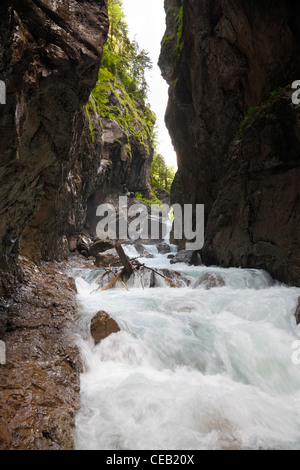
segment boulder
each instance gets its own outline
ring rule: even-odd
[[[203,287],[207,290],[209,290],[212,288],[221,287],[225,286],[225,282],[223,278],[220,274],[216,273],[210,273],[208,272],[199,277],[194,286],[194,288]]]
[[[186,287],[190,285],[191,284],[191,280],[189,277],[182,273],[173,270],[171,269],[163,268],[161,269],[156,269],[157,273],[159,273],[164,276],[168,279],[178,287]],[[162,278],[159,274],[153,273],[153,284],[149,287],[160,287],[163,283],[167,286],[169,286],[169,283]]]
[[[114,242],[110,240],[96,239],[95,240],[91,245],[89,249],[89,256],[93,256],[95,257],[100,253],[106,252],[108,250],[112,250],[114,247]]]
[[[141,243],[137,243],[136,245],[135,243],[135,248],[137,252],[142,256],[140,257],[147,258],[153,258],[154,256],[147,250],[144,247]]]
[[[191,265],[197,266],[202,264],[200,252],[199,251],[185,250],[180,250],[174,257],[170,262],[172,264],[181,263],[185,263]]]
[[[169,253],[171,251],[170,246],[170,245],[164,242],[162,243],[157,244],[157,249],[159,253],[164,254]]]
[[[107,267],[112,264],[115,266],[121,266],[122,264],[117,254],[115,249],[111,249],[104,252],[105,253],[100,253],[96,256],[95,265],[97,267]]]
[[[119,333],[120,329],[118,325],[114,319],[110,317],[108,313],[104,311],[99,311],[93,318],[91,322],[90,329],[91,335],[95,342],[95,344],[99,344],[101,340],[105,338],[114,333]]]

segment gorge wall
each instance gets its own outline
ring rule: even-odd
[[[172,187],[172,202],[205,204],[205,244],[201,255],[206,264],[260,268],[266,269],[278,280],[300,286],[300,220],[299,161],[300,139],[299,107],[292,103],[291,83],[300,78],[300,41],[300,5],[292,0],[285,2],[279,0],[262,2],[241,0],[165,0],[167,23],[159,64],[163,75],[169,85],[169,102],[166,114],[166,121],[178,159],[178,171]]]
[[[0,159],[1,179],[0,191],[1,209],[0,248],[1,256],[0,295],[9,291],[18,277],[18,268],[17,257],[19,252],[22,232],[35,214],[39,213],[38,221],[45,221],[49,229],[50,221],[57,225],[55,214],[63,203],[59,203],[58,198],[62,192],[70,171],[74,164],[75,156],[71,142],[75,140],[80,108],[87,100],[96,82],[102,54],[102,47],[107,35],[108,23],[106,1],[81,1],[67,0],[60,2],[53,2],[49,0],[26,0],[22,2],[8,0],[1,3],[0,56],[0,79],[5,82],[7,91],[7,104],[0,107]],[[36,244],[36,253],[41,252],[39,232],[33,230],[30,236]],[[61,247],[49,242],[52,251],[59,255]],[[48,233],[48,241],[54,231]]]
[[[86,228],[94,233],[97,206],[111,196],[126,191],[138,191],[148,197],[150,193],[149,175],[153,154],[153,146],[147,133],[139,139],[123,128],[113,118],[104,116],[95,109],[84,109],[98,80],[98,74],[109,27],[107,1],[86,1],[64,0],[56,3],[51,0],[27,0],[23,2],[5,0],[0,7],[1,18],[0,41],[0,80],[5,81],[7,92],[7,105],[0,105],[0,219],[0,296],[13,292],[16,284],[22,277],[17,263],[19,253],[35,262],[67,259],[71,239]],[[110,107],[118,109],[118,100],[115,94],[109,93]]]

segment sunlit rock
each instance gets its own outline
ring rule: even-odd
[[[92,320],[90,328],[91,334],[96,344],[100,343],[101,340],[112,334],[121,331],[118,325],[114,319],[110,317],[108,313],[104,311],[99,311]]]

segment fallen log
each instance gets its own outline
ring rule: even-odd
[[[141,267],[143,267],[150,270],[161,277],[167,282],[169,283],[171,287],[176,288],[180,288],[176,285],[165,276],[156,270],[145,265],[140,263],[137,258],[129,259],[126,255],[120,243],[115,243],[115,248],[124,267],[120,273],[113,272],[110,265],[108,269],[115,277],[101,290],[107,290],[115,284],[119,280],[123,285],[127,291],[129,290],[124,282],[122,278],[126,274],[130,277],[135,271],[139,275],[141,280],[141,284],[144,290],[144,286],[142,281],[142,277],[138,270]],[[133,264],[136,263],[136,266]]]
[[[115,243],[115,248],[119,256],[120,260],[123,265],[126,272],[129,276],[133,273],[133,268],[131,263],[125,253],[122,247],[120,242],[116,242],[118,243]]]
[[[114,278],[103,288],[101,289],[104,291],[108,290],[109,288],[117,282],[118,278],[118,276],[117,276]]]
[[[120,281],[127,291],[129,291],[129,290],[126,285],[120,277],[121,276],[117,273],[116,275],[112,270],[110,266],[109,265],[109,269],[111,273],[115,275],[118,280]],[[119,273],[122,274],[122,273],[123,272]]]

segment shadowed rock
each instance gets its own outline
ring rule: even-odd
[[[292,104],[292,82],[300,77],[300,3],[292,0],[243,1],[239,0],[165,0],[167,27],[159,61],[162,73],[169,85],[169,101],[166,113],[166,121],[177,156],[178,169],[171,191],[171,204],[205,204],[205,242],[201,253],[204,264],[264,269],[279,281],[300,286],[300,187],[299,183],[300,121],[300,107]],[[181,13],[183,17],[178,37],[178,17]],[[176,240],[182,249],[184,240]]]
[[[170,263],[172,264],[181,263],[185,263],[191,265],[197,266],[202,264],[200,252],[198,251],[185,250],[181,250],[171,259]]]

